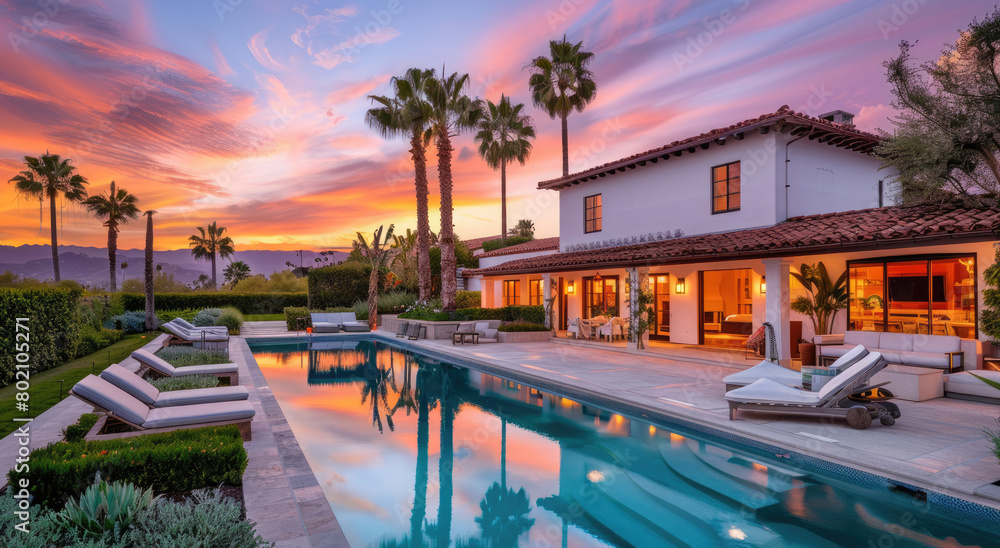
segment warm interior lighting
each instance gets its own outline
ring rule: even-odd
[[[570,294],[574,294],[575,292],[575,284],[574,282],[570,282],[567,287],[567,293]]]
[[[760,286],[760,294],[762,295],[766,294],[766,277],[762,277],[761,279]]]
[[[685,278],[678,278],[675,287],[675,294],[685,294],[686,290]]]

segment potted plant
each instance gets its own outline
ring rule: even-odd
[[[983,334],[988,335],[994,357],[1000,357],[1000,245],[994,244],[995,252],[995,262],[985,270],[984,277],[987,288],[983,291],[984,307],[980,314],[980,328]]]
[[[808,292],[810,296],[799,296],[791,302],[790,308],[794,311],[807,316],[811,319],[816,335],[828,335],[838,311],[847,307],[850,299],[848,288],[848,273],[846,269],[834,282],[822,261],[814,265],[802,264],[798,273],[790,273]],[[810,342],[799,342],[799,348],[802,365],[815,365],[816,354],[815,345]],[[809,356],[813,357],[811,361],[806,361]]]

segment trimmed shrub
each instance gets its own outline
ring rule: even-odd
[[[198,312],[190,322],[199,327],[215,326],[220,325],[218,322],[222,314],[222,308],[206,308]]]
[[[142,333],[146,331],[145,320],[145,313],[138,311],[130,311],[120,315],[113,317],[104,324],[105,329],[114,329],[121,330],[128,334],[137,333]],[[159,319],[154,315],[154,322],[158,325],[160,324]]]
[[[293,331],[299,328],[297,324],[297,319],[302,317],[306,318],[305,323],[301,326],[302,328],[311,327],[311,320],[309,316],[309,309],[306,307],[286,307],[283,310],[288,331]]]
[[[68,426],[62,431],[65,441],[70,442],[81,442],[89,431],[95,425],[98,420],[98,415],[91,413],[85,413],[80,417],[76,423]]]
[[[498,331],[505,332],[532,332],[551,331],[543,324],[530,323],[521,321],[516,321],[510,323],[502,324],[498,329]]]
[[[167,362],[176,367],[211,364],[230,363],[231,361],[224,351],[218,350],[199,349],[188,346],[169,346],[160,350],[156,355]]]
[[[395,314],[403,312],[416,303],[418,296],[417,294],[403,291],[393,291],[391,292],[378,295],[378,302],[377,306],[378,314]],[[367,317],[367,299],[360,301],[365,303],[365,317]]]
[[[310,310],[318,310],[330,307],[350,307],[357,301],[367,299],[369,279],[371,267],[358,263],[348,262],[340,265],[310,269],[308,276],[308,306]]]
[[[507,322],[521,321],[531,323],[544,324],[545,318],[544,306],[539,305],[514,305],[497,308],[471,308],[456,310],[450,319],[466,321],[469,320],[501,320]]]
[[[238,502],[225,498],[218,489],[197,491],[192,501],[176,502],[160,500],[153,510],[133,525],[133,541],[144,546],[166,547],[171,546],[196,547],[263,548],[274,546],[255,533],[254,523],[243,518],[243,509]]]
[[[215,308],[231,306],[239,310],[244,314],[279,314],[285,306],[307,306],[307,293],[246,293],[218,292],[214,293],[155,293],[155,304],[157,309],[172,310]],[[143,294],[121,294],[120,298],[125,310],[145,311],[145,298]]]
[[[152,379],[147,381],[161,392],[192,389],[207,388],[213,388],[219,386],[219,379],[213,375],[189,375],[191,376],[171,377],[166,377],[158,379]]]
[[[240,485],[242,474],[247,464],[247,455],[238,429],[235,425],[183,430],[123,439],[51,444],[30,453],[30,469],[18,473],[13,469],[7,473],[10,484],[15,486],[22,477],[30,482],[35,502],[51,508],[63,503],[71,496],[76,496],[92,483],[98,471],[106,481],[121,481],[149,487],[158,493],[190,490],[217,486],[221,484]]]
[[[511,237],[489,240],[483,243],[483,249],[484,253],[489,252],[508,247],[525,243],[535,239],[532,237],[522,237]]]
[[[239,335],[244,322],[244,318],[240,311],[232,307],[224,307],[217,321],[219,325],[226,326],[230,335]]]
[[[75,289],[60,289],[40,288],[36,289],[0,289],[0,308],[3,312],[3,327],[0,331],[0,387],[10,384],[14,379],[15,364],[30,364],[30,372],[35,373],[56,367],[76,357],[80,344],[80,331],[78,302],[83,292]],[[18,323],[16,318],[29,318],[25,321]]]
[[[480,308],[482,300],[481,295],[481,291],[458,291],[456,294],[456,309]]]
[[[83,331],[81,335],[81,342],[77,353],[77,357],[84,356],[91,354],[119,342],[123,338],[124,334],[122,330],[102,328],[96,331],[88,326]]]

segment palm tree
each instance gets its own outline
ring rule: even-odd
[[[846,269],[834,282],[823,262],[812,265],[802,263],[798,273],[790,273],[809,293],[809,297],[801,296],[793,299],[790,306],[791,310],[810,317],[814,327],[814,333],[818,335],[828,334],[838,311],[847,307],[850,301],[850,294],[848,286],[848,273]]]
[[[425,84],[436,76],[434,71],[411,68],[401,77],[393,77],[391,81],[394,97],[370,96],[371,101],[379,106],[368,110],[365,117],[366,124],[377,131],[384,137],[409,136],[411,148],[410,152],[414,165],[417,208],[417,260],[418,298],[422,301],[429,300],[431,293],[431,271],[429,255],[429,239],[428,186],[426,164],[426,139],[425,134],[431,115],[431,110],[425,95]]]
[[[240,281],[249,277],[251,272],[250,268],[244,261],[233,261],[224,270],[224,278],[225,282],[233,287]]]
[[[99,219],[104,220],[104,226],[108,227],[108,255],[110,267],[110,291],[117,291],[116,274],[115,269],[117,249],[117,236],[120,224],[127,224],[130,220],[139,218],[140,210],[136,205],[138,198],[123,188],[116,188],[116,184],[112,180],[108,194],[92,196],[83,201],[83,205]]]
[[[148,210],[143,213],[147,217],[145,255],[145,266],[144,270],[145,280],[145,323],[147,331],[151,331],[156,329],[156,325],[154,307],[154,278],[153,255],[153,223],[152,216],[157,212],[153,210]],[[155,270],[159,271],[161,267],[158,265]]]
[[[357,239],[354,243],[354,247],[366,260],[371,268],[368,297],[368,322],[370,330],[376,329],[377,311],[377,303],[380,275],[389,265],[390,251],[389,243],[392,239],[394,225],[391,224],[382,239],[383,225],[374,231],[371,243],[367,241],[361,232],[356,233]]]
[[[563,176],[569,175],[568,146],[568,129],[567,118],[571,111],[581,112],[596,96],[596,86],[593,73],[587,68],[594,58],[593,53],[580,51],[583,42],[572,44],[567,41],[565,35],[561,41],[550,41],[550,58],[539,56],[526,66],[532,73],[529,79],[529,87],[534,105],[542,109],[554,120],[557,116],[561,121],[563,164]]]
[[[441,287],[443,306],[445,310],[455,310],[455,295],[457,290],[455,244],[453,217],[451,157],[453,152],[451,138],[477,125],[482,111],[482,101],[470,98],[463,94],[469,78],[468,74],[461,75],[454,73],[449,76],[431,79],[426,84],[426,95],[431,108],[431,124],[427,135],[434,137],[437,150],[440,193],[441,226],[439,236],[439,244],[441,251],[442,282]]]
[[[228,258],[235,253],[233,240],[229,237],[224,235],[226,227],[217,227],[217,222],[213,222],[208,228],[196,227],[200,235],[193,235],[189,237],[192,255],[197,259],[211,260],[211,279],[213,289],[217,289],[216,255],[222,258]]]
[[[532,220],[527,219],[522,219],[505,235],[508,237],[520,237],[533,239],[535,228]]]
[[[62,159],[59,155],[47,153],[39,157],[24,156],[24,163],[28,168],[9,180],[14,183],[18,194],[31,198],[37,198],[41,204],[42,200],[47,197],[50,203],[51,245],[55,282],[61,281],[59,265],[56,212],[56,198],[61,195],[68,202],[83,202],[87,196],[85,185],[88,181],[83,176],[78,174],[70,159]]]
[[[499,104],[487,101],[475,140],[479,145],[479,154],[493,170],[499,168],[501,172],[501,235],[507,235],[506,190],[506,166],[508,162],[516,160],[522,167],[530,156],[532,146],[529,140],[535,138],[535,132],[530,116],[522,114],[523,104],[512,105],[509,97],[502,95]]]

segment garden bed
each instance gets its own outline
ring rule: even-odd
[[[514,332],[505,332],[501,331],[497,333],[499,343],[516,343],[539,342],[544,342],[549,341],[552,336],[550,331],[536,331]]]

